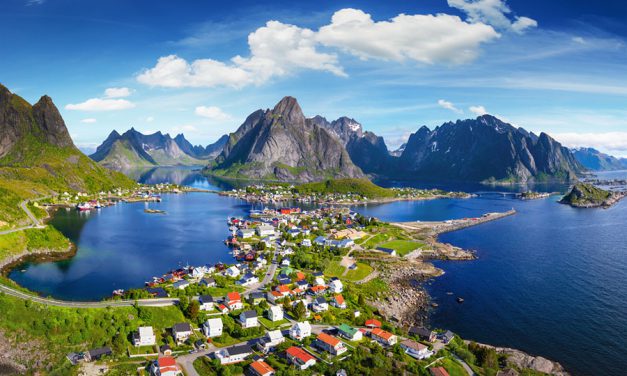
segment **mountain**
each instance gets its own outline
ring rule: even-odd
[[[344,116],[330,123],[324,118],[320,116],[315,116],[312,121],[328,130],[342,142],[346,149],[354,164],[361,168],[363,172],[368,173],[381,174],[387,172],[394,162],[386,146],[384,139],[369,131],[364,132],[361,124],[355,120]]]
[[[205,147],[198,145],[193,145],[187,140],[185,138],[183,134],[178,134],[174,139],[174,140],[182,151],[191,156],[197,159],[213,159],[219,155],[228,140],[228,135],[224,135],[220,137],[217,141]]]
[[[583,147],[572,149],[571,151],[575,157],[585,168],[596,171],[615,170],[620,170],[627,169],[627,158],[620,159],[601,152],[593,148],[587,148]]]
[[[553,179],[568,180],[574,179],[583,168],[568,149],[544,133],[538,136],[523,129],[514,127],[490,115],[484,115],[477,118],[445,123],[432,131],[424,126],[411,135],[404,150],[399,158],[397,175],[401,177],[410,175],[420,179],[456,180],[504,182],[520,182],[537,181]]]
[[[329,178],[362,177],[363,173],[353,162],[341,141],[315,119],[306,119],[295,97],[285,97],[271,110],[258,110],[252,113],[237,130],[229,135],[228,141],[213,165],[208,166],[208,172],[215,175],[255,179],[273,179],[285,181],[315,181]]]
[[[33,106],[22,98],[0,85],[0,223],[19,223],[26,219],[18,205],[21,200],[50,195],[64,191],[87,192],[107,191],[117,187],[132,187],[135,183],[121,174],[106,169],[95,163],[77,149],[72,140],[62,117],[50,97],[44,96]]]
[[[205,165],[209,157],[204,147],[194,146],[181,134],[172,139],[169,134],[156,133],[145,135],[132,128],[120,135],[115,129],[90,157],[102,165],[115,170],[127,170],[135,167],[160,166],[189,165]]]
[[[407,145],[407,143],[402,143],[397,149],[390,152],[390,156],[391,155],[395,157],[400,157],[405,149]]]

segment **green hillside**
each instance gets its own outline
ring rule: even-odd
[[[379,186],[366,179],[345,178],[347,179],[334,179],[304,184],[296,186],[294,189],[301,194],[309,194],[313,193],[326,194],[346,194],[350,193],[354,194],[358,194],[368,198],[378,198],[393,197],[396,195],[394,191]]]

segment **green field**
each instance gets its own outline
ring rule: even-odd
[[[304,194],[310,194],[314,193],[325,194],[347,194],[349,193],[361,195],[368,198],[378,198],[393,197],[397,194],[392,190],[378,186],[366,179],[335,179],[318,182],[303,184],[295,187],[294,190],[299,193]]]
[[[416,249],[421,248],[425,246],[425,244],[421,242],[405,240],[394,240],[379,244],[378,246],[382,247],[396,250],[398,256],[404,256],[409,253]]]
[[[340,264],[340,260],[335,260],[330,262],[329,262],[327,266],[324,271],[324,274],[329,277],[337,277],[343,280],[352,281],[357,281],[361,280],[370,274],[373,270],[372,266],[362,263],[357,262],[357,268],[353,270],[348,270]]]

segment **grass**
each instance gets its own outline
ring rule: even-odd
[[[303,184],[295,187],[294,189],[301,194],[310,194],[314,193],[323,194],[347,194],[349,193],[361,195],[368,198],[381,198],[392,197],[396,196],[395,191],[378,186],[366,179],[354,179],[348,178],[346,179],[330,179],[325,181]]]
[[[357,281],[361,280],[373,272],[373,268],[370,265],[358,262],[357,265],[357,269],[349,270],[340,264],[342,262],[339,260],[331,260],[327,265],[324,271],[324,274],[329,277],[336,277],[342,280],[353,281]]]
[[[55,252],[63,252],[67,251],[70,244],[69,240],[63,236],[60,232],[51,226],[48,226],[42,229],[28,229],[0,236],[0,260],[2,260],[28,251],[30,252],[38,250],[49,250]]]
[[[378,246],[393,249],[397,252],[398,255],[402,257],[416,249],[421,248],[425,246],[425,244],[421,242],[405,240],[394,240],[379,244]]]
[[[260,324],[269,330],[273,330],[278,328],[286,324],[290,322],[286,319],[281,320],[274,322],[273,322],[268,319],[264,317],[259,317],[258,320]]]
[[[467,374],[465,370],[462,365],[457,362],[456,360],[449,358],[445,358],[438,362],[438,365],[440,365],[444,367],[448,372],[450,376],[467,376]]]

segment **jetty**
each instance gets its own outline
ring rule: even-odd
[[[392,225],[409,230],[422,232],[424,231],[433,233],[433,235],[438,235],[443,233],[455,231],[466,228],[501,219],[516,214],[516,210],[512,208],[511,210],[504,212],[493,212],[484,214],[480,217],[457,219],[441,221],[432,221],[392,222]]]

